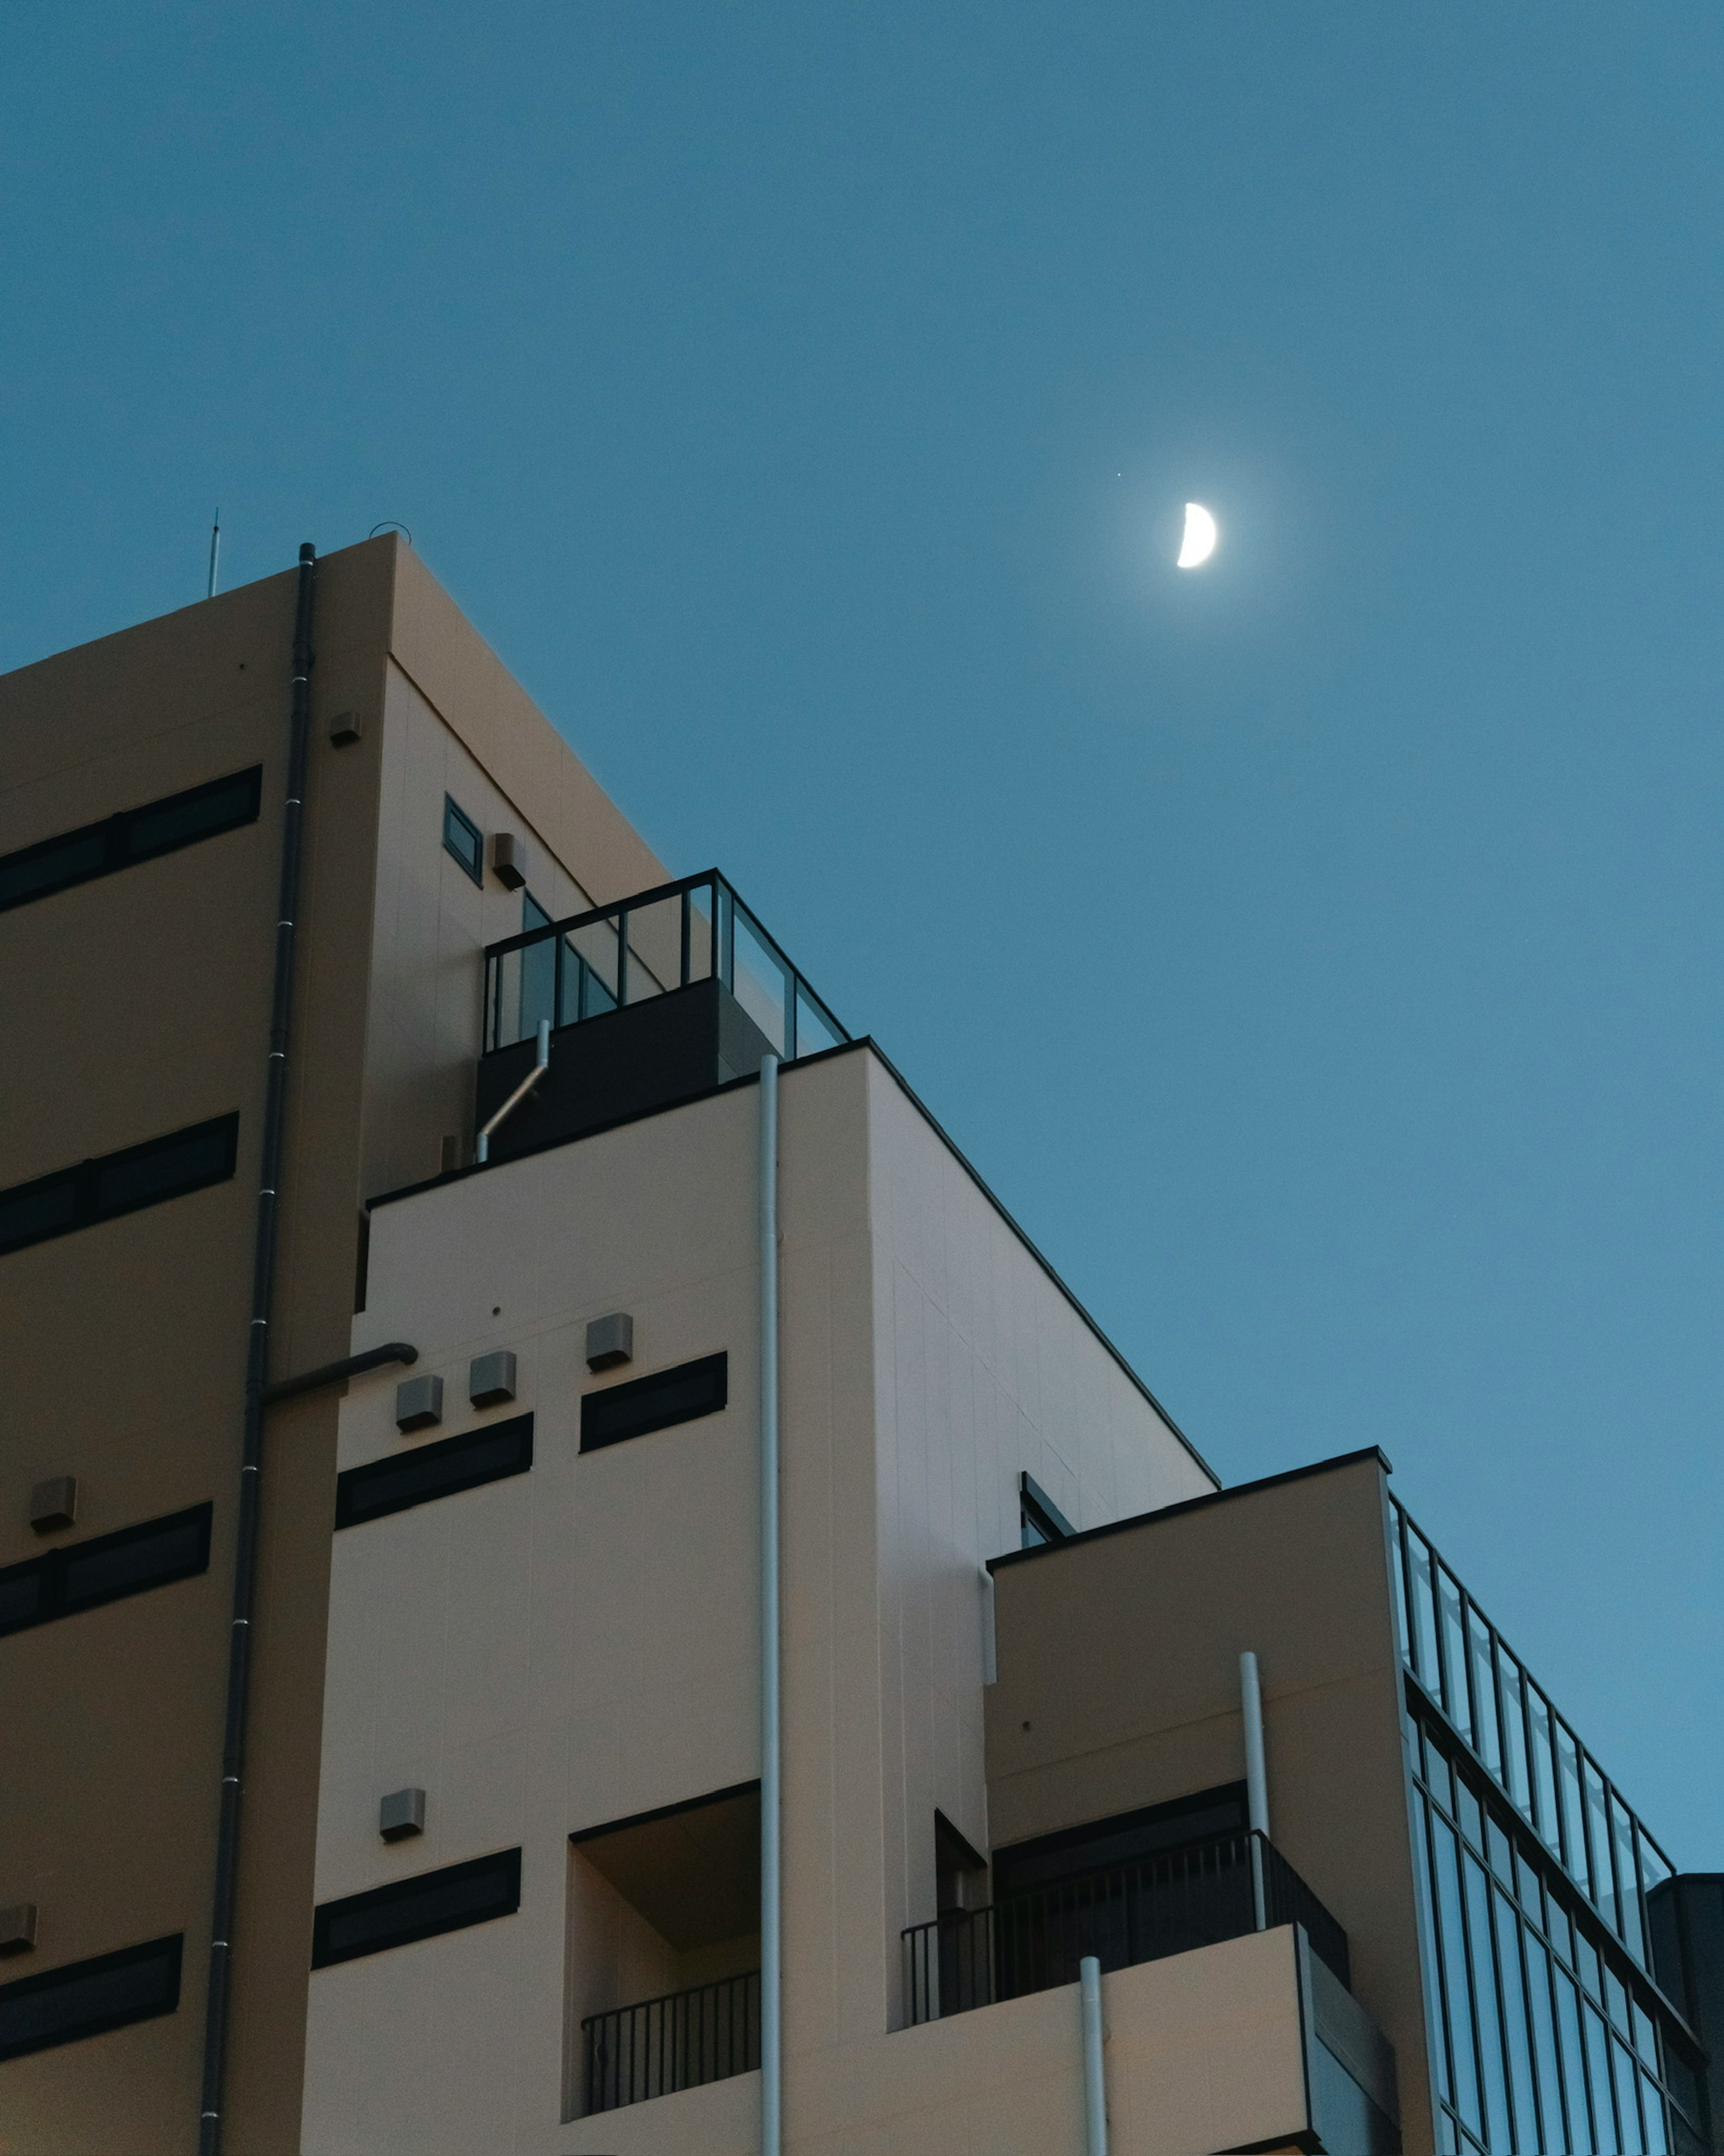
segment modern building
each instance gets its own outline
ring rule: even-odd
[[[8,1391],[0,1542],[0,2148],[15,2156],[1203,2156],[1248,2150],[1701,2156],[1724,2116],[1724,1887],[1671,1861],[1404,1510],[1375,1450],[1224,1490],[877,1047],[846,1028],[718,872],[673,877],[393,534],[25,669],[0,682],[0,978],[11,1019],[0,1146],[0,1311]]]

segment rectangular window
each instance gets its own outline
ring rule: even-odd
[[[365,1892],[320,1906],[315,1912],[312,1968],[326,1967],[515,1913],[520,1906],[521,1851],[516,1848]]]
[[[0,1985],[0,2060],[19,2056],[175,2011],[179,1998],[182,1935],[177,1935],[64,1966]]]
[[[449,795],[445,795],[443,839],[445,850],[457,860],[473,881],[482,887],[484,844],[481,831]]]
[[[260,765],[0,856],[0,911],[21,905],[258,820],[263,769]]]
[[[238,1115],[229,1114],[0,1192],[0,1255],[48,1240],[232,1178],[237,1156]]]
[[[727,1401],[727,1354],[721,1353],[582,1396],[580,1450],[584,1453],[713,1414],[725,1408]]]
[[[531,1470],[533,1458],[533,1415],[529,1413],[470,1432],[430,1443],[346,1471],[337,1476],[336,1528],[341,1529]]]
[[[208,1571],[213,1507],[208,1502],[176,1514],[57,1549],[38,1558],[0,1570],[0,1635],[28,1628]]]

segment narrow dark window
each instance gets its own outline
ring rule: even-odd
[[[444,819],[444,844],[446,850],[456,860],[475,884],[482,887],[484,844],[481,831],[449,796],[445,796]]]
[[[0,2061],[93,2035],[176,2010],[179,1998],[182,1935],[176,1935],[26,1977],[0,1986]]]
[[[521,1851],[516,1848],[322,1904],[315,1911],[312,1967],[321,1968],[515,1913],[520,1904]]]
[[[65,1547],[0,1572],[0,1634],[23,1630],[208,1571],[213,1507],[207,1502],[181,1512]]]
[[[580,1450],[584,1453],[712,1414],[726,1407],[727,1397],[727,1354],[721,1353],[599,1391],[588,1392],[582,1396]]]
[[[339,1530],[531,1470],[533,1456],[533,1415],[530,1413],[352,1468],[338,1476],[335,1527]]]
[[[21,905],[258,820],[263,767],[259,765],[31,845],[0,858],[0,911]]]
[[[1075,1532],[1070,1523],[1037,1483],[1026,1473],[1020,1473],[1020,1546],[1031,1548],[1064,1540]]]
[[[237,1153],[238,1114],[230,1114],[55,1173],[0,1193],[0,1253],[24,1247],[229,1179],[233,1174]]]

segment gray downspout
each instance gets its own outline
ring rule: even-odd
[[[761,2039],[762,2156],[781,2156],[782,2143],[780,1570],[779,1366],[777,1150],[778,1058],[768,1054],[760,1068],[758,1224],[760,1282],[761,1560],[760,1591],[762,1753],[761,1801]]]
[[[1080,1983],[1085,2112],[1085,2156],[1109,2156],[1104,2058],[1104,2032],[1099,1958],[1090,1954],[1080,1958]]]
[[[1267,1912],[1263,1851],[1270,1834],[1260,1680],[1258,1660],[1255,1651],[1244,1650],[1239,1656],[1240,1688],[1248,1793],[1248,1820],[1255,1928],[1260,1932],[1266,1928]]]
[[[198,2145],[201,2156],[218,2156],[223,2138],[223,2105],[230,2023],[233,1927],[239,1854],[242,1786],[259,1538],[259,1492],[270,1324],[277,1248],[278,1194],[282,1157],[298,901],[303,850],[304,798],[308,751],[316,550],[308,543],[300,547],[292,660],[292,687],[271,1017],[261,1140],[237,1526]]]

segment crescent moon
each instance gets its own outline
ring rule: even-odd
[[[1185,519],[1182,545],[1176,565],[1183,569],[1194,568],[1207,562],[1214,552],[1219,536],[1216,521],[1210,511],[1198,503],[1188,502],[1185,505]]]

